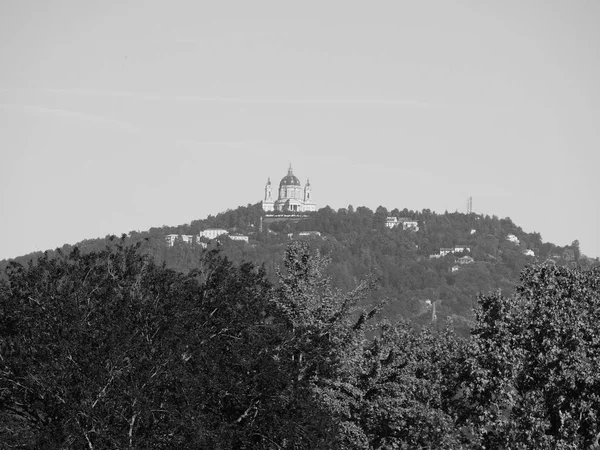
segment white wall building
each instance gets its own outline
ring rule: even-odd
[[[387,216],[385,226],[391,229],[396,227],[402,224],[402,229],[406,230],[419,231],[418,222],[407,218],[398,218],[394,216]]]
[[[201,231],[199,234],[200,237],[204,237],[208,239],[214,239],[219,236],[224,234],[228,234],[228,231],[223,229],[208,229]]]
[[[408,230],[417,231],[419,230],[418,223],[417,221],[410,220],[406,220],[402,222],[403,228],[403,230]]]
[[[470,252],[470,247],[468,247],[464,245],[456,245],[453,252],[456,253],[466,252]]]
[[[506,239],[514,243],[519,244],[520,241],[519,240],[514,234],[511,234],[507,235]]]
[[[170,234],[165,236],[166,241],[169,246],[173,246],[177,239],[181,239],[181,241],[185,243],[190,244],[194,242],[195,236],[191,235],[186,235]]]
[[[391,229],[399,225],[400,222],[399,221],[397,217],[393,216],[387,216],[385,225],[386,227]]]
[[[318,231],[302,231],[304,232],[299,232],[299,236],[302,237],[317,237],[321,236],[321,233]]]

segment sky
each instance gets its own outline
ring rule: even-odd
[[[476,213],[508,217],[527,232],[540,232],[544,241],[566,246],[578,238],[583,254],[600,257],[600,2],[594,0],[420,1],[179,1],[5,0],[0,7],[0,260],[98,237],[165,225],[179,225],[262,200],[268,176],[276,186],[290,164],[303,184],[309,177],[316,207],[358,207],[466,212],[468,196]]]

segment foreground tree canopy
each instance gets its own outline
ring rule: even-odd
[[[377,284],[368,279],[349,292],[340,292],[324,274],[328,261],[299,241],[289,245],[275,285],[268,281],[262,268],[246,263],[235,265],[216,251],[206,252],[198,269],[185,275],[158,265],[121,240],[101,251],[83,254],[76,250],[56,258],[45,256],[25,267],[14,263],[7,268],[7,281],[0,283],[0,441],[7,448],[172,449],[253,449],[549,448],[597,448],[600,431],[600,269],[583,270],[546,266],[527,267],[515,294],[507,298],[499,293],[481,295],[471,338],[461,339],[450,330],[417,329],[405,321],[391,323],[380,317],[382,305],[372,309],[360,308],[362,298]]]

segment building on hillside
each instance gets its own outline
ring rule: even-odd
[[[514,234],[508,234],[506,238],[507,240],[516,244],[519,244],[520,241],[519,240]]]
[[[533,250],[529,249],[525,250],[524,254],[527,256],[535,256],[535,254]]]
[[[471,264],[475,261],[474,260],[471,256],[464,256],[457,259],[458,264],[464,265],[465,264]]]
[[[454,252],[454,249],[452,248],[440,248],[440,254],[441,256],[445,256],[449,254]]]
[[[177,239],[181,239],[184,243],[188,243],[188,244],[192,242],[194,237],[193,235],[186,235],[170,234],[166,236],[165,237],[165,238],[169,246],[173,246]]]
[[[457,265],[453,265],[451,268],[451,272],[455,272],[459,270],[460,268],[461,267]]]
[[[170,234],[165,236],[165,239],[167,243],[171,248],[179,238],[183,243],[190,244],[194,242],[195,242],[205,247],[205,244],[200,242],[198,239],[198,236],[190,235],[186,235]]]
[[[470,252],[470,247],[468,247],[464,245],[456,245],[454,249],[453,253]]]
[[[173,246],[179,235],[175,234],[168,234],[170,235],[166,235],[165,238],[166,241],[169,246]]]
[[[312,200],[311,185],[307,179],[306,185],[302,188],[300,181],[293,173],[292,167],[290,163],[287,175],[281,179],[279,186],[277,201],[273,199],[272,186],[269,178],[265,188],[265,195],[262,204],[263,211],[270,212],[276,211],[285,212],[305,212],[316,211],[316,205]]]
[[[199,237],[204,237],[208,239],[214,239],[221,235],[226,234],[228,234],[228,231],[223,229],[208,229],[204,230],[199,233]]]
[[[385,227],[392,229],[399,225],[400,222],[399,221],[397,217],[393,216],[388,216],[386,219]]]
[[[418,222],[413,220],[405,219],[400,218],[402,219],[398,219],[402,222],[403,230],[419,231]]]
[[[419,229],[417,221],[407,218],[398,218],[394,216],[387,216],[385,226],[391,229],[396,227],[402,224],[402,229],[407,230],[418,231]]]
[[[229,237],[231,240],[238,241],[243,241],[247,243],[248,243],[249,239],[249,237],[245,235],[229,235]]]
[[[299,236],[302,237],[320,237],[321,235],[322,234],[318,231],[302,231],[304,232],[299,232]]]

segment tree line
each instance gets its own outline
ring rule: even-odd
[[[320,252],[319,246],[296,240],[288,244],[272,281],[264,266],[231,260],[219,248],[205,251],[194,268],[183,274],[158,263],[143,251],[143,244],[114,239],[101,251],[46,254],[27,264],[11,263],[0,286],[0,440],[6,448],[137,448],[286,449],[519,448],[598,448],[600,406],[600,269],[541,264],[525,267],[512,295],[499,292],[478,295],[469,338],[459,337],[451,327],[416,327],[407,320],[386,318],[382,302],[375,306],[363,300],[380,284],[375,278],[365,277],[348,290],[338,287],[327,272],[333,261]]]

